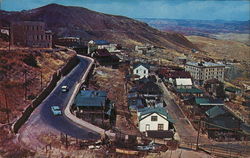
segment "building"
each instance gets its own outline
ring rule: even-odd
[[[85,90],[81,90],[77,95],[71,109],[76,116],[83,119],[91,122],[98,125],[101,124],[105,123],[105,122],[109,124],[113,116],[114,108],[114,106],[107,97],[107,93],[104,91]]]
[[[191,89],[193,87],[192,80],[189,78],[176,78],[175,83],[177,89]]]
[[[208,137],[211,138],[219,140],[239,140],[244,136],[237,132],[235,131],[242,131],[242,126],[243,124],[240,119],[239,119],[235,117],[227,110],[226,110],[224,106],[214,106],[205,112],[205,113],[207,116],[207,122],[210,124],[207,124],[206,128],[208,133]]]
[[[61,37],[60,39],[59,37],[56,41],[56,44],[70,47],[75,47],[80,45],[80,41],[81,42],[79,37]]]
[[[138,64],[134,64],[133,67],[133,73],[134,75],[138,75],[140,77],[136,79],[148,78],[149,72],[149,66],[145,64],[140,63]]]
[[[22,22],[16,22],[11,24],[11,43],[12,45],[28,47],[41,48],[52,48],[52,32],[50,31],[46,31],[45,28],[45,23],[43,22],[28,21],[24,21]]]
[[[140,132],[153,131],[167,131],[171,129],[172,127],[171,123],[172,125],[174,122],[174,121],[164,108],[159,108],[161,107],[156,108],[152,107],[148,107],[148,108],[141,109],[138,111],[138,115],[139,127]]]
[[[220,64],[209,62],[187,62],[185,66],[185,70],[189,72],[191,72],[190,73],[196,84],[203,85],[207,80],[214,79],[214,78],[217,79],[222,82],[224,81],[224,76],[225,66],[224,64]]]

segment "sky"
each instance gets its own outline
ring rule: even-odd
[[[31,9],[43,6],[51,3],[55,3],[64,5],[77,6],[84,7],[92,10],[109,14],[120,15],[127,16],[133,18],[156,18],[179,19],[209,20],[232,20],[243,21],[250,20],[250,0],[2,0],[2,10],[13,11],[18,11]]]

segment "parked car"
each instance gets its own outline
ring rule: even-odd
[[[62,112],[59,106],[51,106],[51,110],[53,114],[53,115],[57,116],[58,115],[62,115]]]
[[[67,92],[69,90],[68,86],[65,85],[61,87],[61,91],[63,92]]]

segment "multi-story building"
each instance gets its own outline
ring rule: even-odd
[[[185,66],[185,70],[189,72],[190,72],[191,75],[195,83],[198,84],[202,85],[208,80],[213,79],[217,79],[222,82],[224,81],[224,79],[225,65],[223,64],[214,63],[210,62],[187,62]]]
[[[46,31],[45,28],[45,23],[43,22],[27,21],[24,21],[20,22],[16,22],[11,24],[11,43],[12,45],[28,47],[45,48],[51,48],[52,46],[52,32],[50,31]]]

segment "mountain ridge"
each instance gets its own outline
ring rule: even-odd
[[[112,42],[120,43],[126,45],[131,46],[138,43],[147,43],[172,49],[174,49],[181,52],[195,48],[198,49],[198,47],[188,40],[182,35],[177,33],[167,32],[162,32],[156,29],[151,27],[146,23],[123,16],[111,15],[98,12],[87,9],[81,7],[67,6],[59,5],[54,3],[48,5],[33,9],[19,12],[0,11],[0,25],[5,25],[12,22],[17,21],[41,21],[45,22],[48,28],[53,31],[56,35],[60,37],[65,36],[78,36],[87,41],[93,39],[104,39],[108,40]]]

